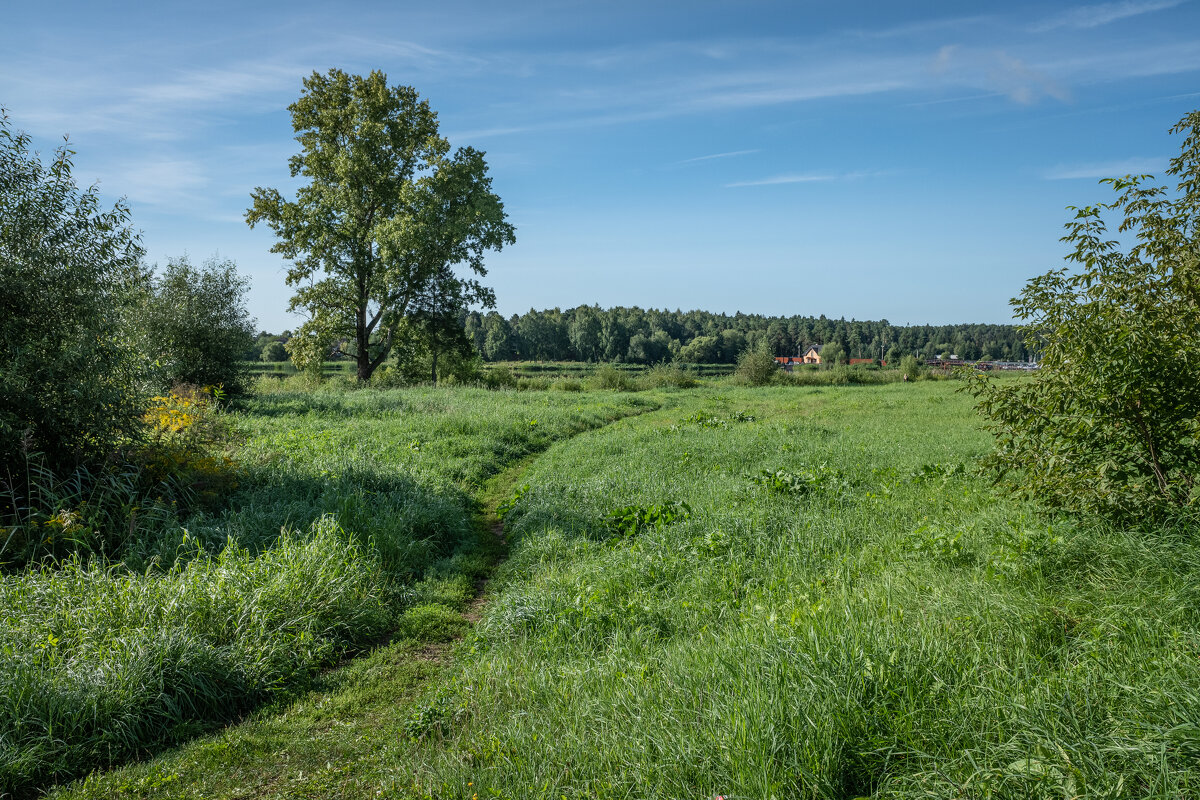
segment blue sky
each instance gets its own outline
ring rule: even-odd
[[[6,3],[0,23],[0,103],[46,154],[69,133],[80,183],[97,182],[106,198],[127,197],[153,262],[177,255],[231,257],[252,280],[251,311],[268,331],[294,327],[281,263],[266,227],[250,230],[242,219],[253,186],[293,188],[285,162],[296,149],[287,109],[311,71],[383,69],[392,83],[412,84],[431,102],[451,143],[484,149],[519,240],[487,262],[501,313],[590,303],[890,320],[895,323],[1009,322],[1009,302],[1028,278],[1061,264],[1064,207],[1107,199],[1096,179],[1131,172],[1161,172],[1180,145],[1166,130],[1200,102],[1200,0],[1130,0],[1093,4],[909,2],[613,2],[172,3],[65,2],[52,16],[32,3]]]

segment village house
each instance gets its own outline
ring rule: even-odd
[[[775,361],[787,372],[792,372],[796,364],[821,364],[820,352],[823,345],[812,345],[803,351],[803,355],[791,356],[775,357]]]

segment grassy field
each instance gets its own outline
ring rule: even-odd
[[[567,439],[491,478],[479,491],[504,511],[508,555],[478,606],[467,593],[408,617],[392,640],[344,667],[317,675],[303,691],[232,727],[157,757],[59,790],[57,797],[143,797],[660,798],[1046,797],[1193,797],[1200,789],[1200,552],[1191,530],[1121,531],[1055,519],[995,493],[973,471],[991,443],[950,381],[874,386],[744,389],[716,386],[644,396],[657,410]],[[302,473],[335,468],[354,438],[284,445],[310,414],[304,398],[266,400],[250,424],[265,452],[285,452]],[[369,396],[331,399],[330,431],[351,404],[365,429],[382,422]],[[467,486],[490,471],[467,468],[444,474]],[[557,394],[529,392],[496,401],[534,403]]]
[[[452,392],[428,389],[397,392],[274,393],[255,397],[227,419],[241,443],[236,450],[238,487],[224,508],[171,518],[125,543],[111,559],[80,559],[4,576],[0,588],[0,793],[28,794],[47,784],[157,751],[302,689],[324,668],[414,625],[442,625],[475,591],[475,582],[488,572],[499,550],[493,534],[480,528],[477,494],[488,477],[557,440],[658,406],[651,398],[611,394],[521,394],[462,389]]]

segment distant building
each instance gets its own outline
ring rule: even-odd
[[[802,355],[792,356],[775,357],[775,362],[787,372],[792,372],[796,365],[809,364],[818,364],[822,363],[820,356],[822,345],[813,345],[806,349]]]

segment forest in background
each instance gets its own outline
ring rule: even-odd
[[[932,357],[948,351],[965,359],[1024,360],[1027,354],[1021,335],[1014,325],[962,324],[938,326],[894,326],[886,320],[866,321],[799,316],[777,317],[754,314],[717,314],[696,310],[684,312],[626,307],[603,309],[592,305],[565,310],[534,310],[506,319],[497,313],[467,313],[464,318],[465,331],[485,360],[551,360],[618,361],[649,364],[675,360],[691,363],[734,363],[745,349],[756,349],[763,341],[775,355],[794,355],[811,344],[837,343],[850,358],[882,358],[894,362],[908,354]]]
[[[671,361],[690,363],[735,363],[742,352],[764,344],[776,355],[795,355],[811,344],[838,343],[848,358],[881,358],[894,363],[907,354],[929,359],[948,352],[967,360],[1026,360],[1029,354],[1016,325],[976,324],[897,326],[885,320],[867,321],[801,316],[780,317],[757,314],[719,314],[696,310],[686,312],[626,307],[581,306],[568,309],[534,310],[507,318],[497,312],[463,311],[459,317],[468,339],[486,362],[519,360],[614,362],[653,364]],[[275,357],[261,357],[272,341],[287,341],[290,331],[278,336],[262,332],[247,360],[286,360],[282,346],[273,349]]]

